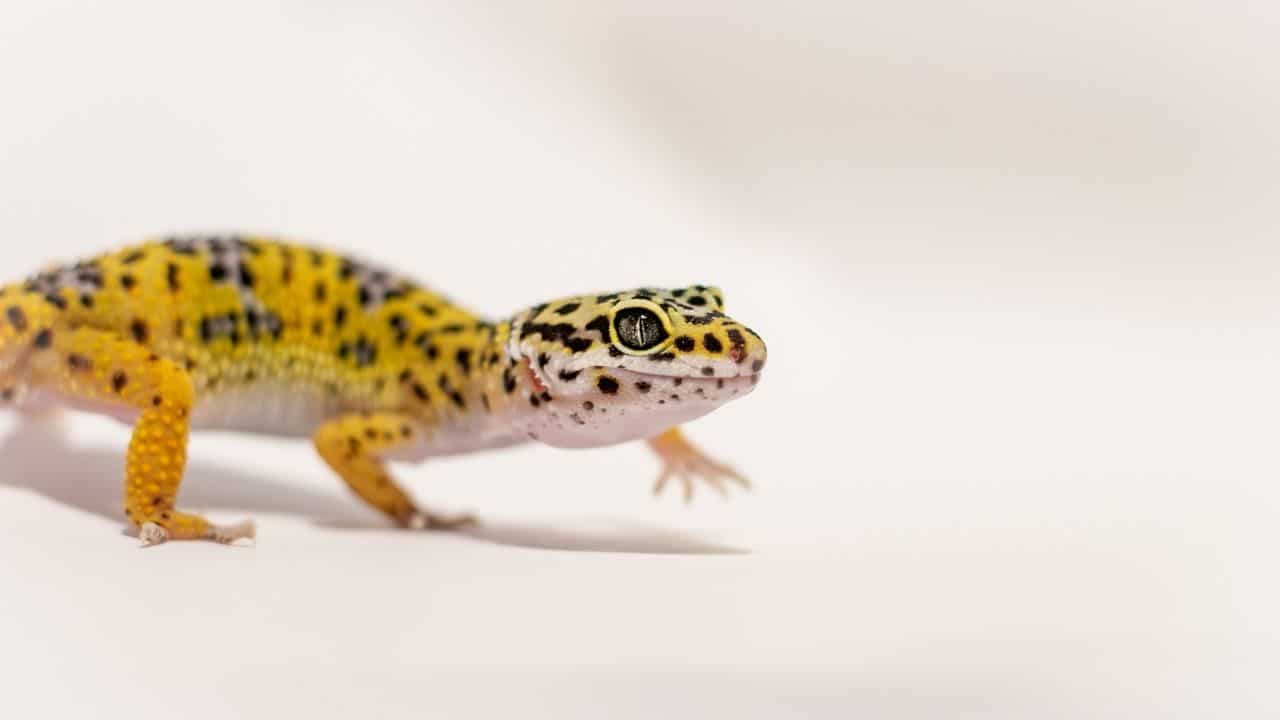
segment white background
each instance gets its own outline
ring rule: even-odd
[[[690,426],[693,438],[751,474],[758,491],[726,502],[706,493],[692,507],[647,496],[657,464],[640,445],[576,452],[530,447],[403,468],[401,475],[426,504],[479,511],[488,524],[473,536],[397,533],[348,495],[305,445],[205,434],[194,439],[183,504],[223,520],[256,517],[261,537],[254,549],[177,542],[143,551],[123,532],[118,510],[126,430],[100,418],[0,419],[0,710],[7,717],[866,717],[1267,717],[1276,713],[1280,464],[1276,456],[1280,222],[1280,9],[1272,2],[1102,0],[1077,2],[699,3],[649,2],[444,3],[0,3],[0,268],[13,280],[42,265],[172,230],[246,229],[310,239],[389,263],[494,316],[561,294],[642,285],[721,284],[731,311],[769,341],[771,362],[757,393]]]

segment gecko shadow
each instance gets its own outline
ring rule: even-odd
[[[120,474],[124,466],[124,451],[76,448],[68,443],[61,415],[25,417],[0,444],[0,485],[31,491],[62,505],[124,525]],[[269,477],[239,468],[194,460],[188,466],[180,494],[183,506],[217,511],[298,515],[307,517],[320,527],[332,530],[406,532],[385,524],[359,505],[359,501],[283,484]],[[629,525],[623,532],[576,531],[572,528],[488,521],[457,533],[485,542],[531,549],[652,554],[739,554],[746,551],[712,543],[672,530]]]

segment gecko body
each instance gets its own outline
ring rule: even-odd
[[[729,467],[710,459],[680,435],[679,426],[753,390],[766,360],[766,348],[758,334],[724,314],[722,292],[708,286],[585,294],[534,305],[500,321],[483,319],[406,277],[343,255],[299,244],[248,236],[186,236],[155,240],[40,273],[26,281],[0,287],[0,402],[23,408],[58,406],[109,414],[134,427],[125,463],[125,516],[147,545],[170,539],[208,538],[226,542],[254,535],[251,521],[223,527],[176,508],[191,430],[216,429],[310,438],[325,461],[358,496],[406,528],[447,528],[473,521],[470,516],[448,517],[429,512],[411,499],[388,474],[387,461],[412,461],[536,441],[559,447],[591,447],[645,439],[664,461],[656,490],[676,477],[689,495],[698,478],[723,491],[725,480],[746,481]]]

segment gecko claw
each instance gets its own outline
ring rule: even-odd
[[[138,536],[141,543],[141,547],[147,547],[160,544],[168,540],[168,531],[157,523],[147,522],[140,526]]]
[[[455,530],[478,525],[479,521],[475,515],[468,513],[453,515],[436,515],[418,511],[411,514],[403,523],[404,527],[414,530]]]

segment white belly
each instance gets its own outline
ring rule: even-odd
[[[199,397],[191,417],[191,430],[218,430],[296,438],[310,438],[322,423],[350,411],[322,389],[302,385],[260,382],[250,386],[226,389]],[[421,428],[414,441],[386,453],[384,457],[391,461],[419,462],[429,457],[459,454],[523,443],[528,437],[496,417],[469,416],[451,419],[437,427]],[[14,406],[26,411],[65,408],[109,416],[131,427],[137,422],[139,411],[135,408],[117,403],[92,401],[37,387],[14,397]]]
[[[310,437],[321,423],[342,412],[342,406],[321,389],[282,383],[259,383],[243,388],[229,388],[200,398],[192,414],[191,425],[193,430],[228,430],[289,437]]]

